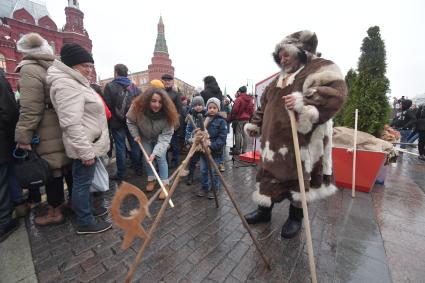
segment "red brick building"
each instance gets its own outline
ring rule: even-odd
[[[38,33],[47,40],[52,47],[56,54],[59,54],[60,50],[65,43],[78,43],[91,53],[92,47],[92,43],[87,32],[84,27],[84,13],[79,9],[79,0],[67,0],[68,4],[65,8],[66,19],[66,23],[63,28],[58,28],[56,24],[50,16],[45,4],[34,0],[0,0],[0,67],[6,71],[7,78],[15,90],[19,75],[15,72],[15,68],[22,58],[21,54],[17,52],[16,43],[22,35],[32,32]],[[92,78],[96,78],[95,71]]]

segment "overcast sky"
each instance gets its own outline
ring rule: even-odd
[[[102,1],[80,0],[80,8],[85,14],[85,26],[93,42],[93,51],[97,71],[102,79],[112,77],[114,63],[125,63],[132,72],[147,70],[153,54],[157,32],[157,24],[161,13],[165,27],[165,33],[169,54],[175,68],[175,76],[196,87],[204,86],[202,80],[206,75],[215,75],[223,92],[226,85],[228,93],[233,94],[239,86],[249,84],[248,88],[250,93],[251,86],[279,70],[272,59],[271,54],[276,44],[287,35],[296,31],[307,29],[316,32],[319,41],[318,48],[324,58],[332,60],[339,65],[344,74],[351,68],[357,67],[361,44],[368,28],[374,25],[378,25],[386,45],[387,57],[387,75],[391,84],[391,97],[404,95],[410,97],[425,93],[425,34],[423,30],[425,26],[425,0],[387,1],[382,0],[330,1],[268,1],[204,0],[178,1],[172,0],[150,1],[122,0],[118,1],[106,0]],[[64,8],[67,4],[67,0],[45,0],[50,15],[60,28],[65,24]]]

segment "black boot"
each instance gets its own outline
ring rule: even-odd
[[[245,215],[244,217],[246,220],[248,224],[255,224],[259,223],[268,222],[271,220],[271,212],[273,207],[273,203],[271,207],[258,206],[258,208],[254,211],[250,213]]]
[[[283,226],[281,232],[281,236],[286,239],[290,239],[296,236],[300,230],[302,225],[303,213],[303,212],[302,208],[298,208],[296,207],[291,204],[289,210],[289,216],[287,220]]]
[[[193,174],[189,174],[187,177],[186,185],[187,184],[188,185],[192,185],[193,181]]]

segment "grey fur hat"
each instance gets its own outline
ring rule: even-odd
[[[54,53],[52,47],[48,44],[47,40],[42,37],[37,33],[29,33],[24,35],[18,40],[17,45],[17,50],[22,53],[25,54],[43,54],[54,55]]]
[[[201,98],[203,97],[199,95],[194,97],[193,98],[191,104],[192,108],[193,107],[197,105],[203,105],[201,106],[205,107],[205,103],[203,98]]]
[[[287,36],[281,41],[276,45],[273,55],[275,61],[280,65],[279,53],[281,49],[284,49],[291,53],[295,53],[300,51],[304,51],[309,59],[310,58],[316,55],[316,51],[318,43],[317,35],[313,32],[308,30],[302,30],[304,31],[299,31],[291,34]]]
[[[212,98],[209,98],[206,104],[206,105],[208,109],[208,105],[211,103],[214,103],[217,107],[220,112],[220,105],[221,103],[219,99],[215,97],[210,97]]]

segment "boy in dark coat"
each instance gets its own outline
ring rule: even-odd
[[[206,105],[207,109],[207,116],[204,123],[209,135],[210,143],[209,147],[213,158],[218,167],[221,157],[225,145],[227,133],[227,123],[225,118],[218,114],[220,110],[220,105],[221,103],[219,99],[213,97],[208,100]],[[201,183],[202,185],[197,195],[200,197],[206,196],[210,199],[214,199],[214,195],[209,184],[208,169],[208,161],[206,156],[203,153],[200,158],[201,172]],[[212,172],[213,184],[217,192],[219,191],[220,187],[219,178],[217,172],[212,168]]]

